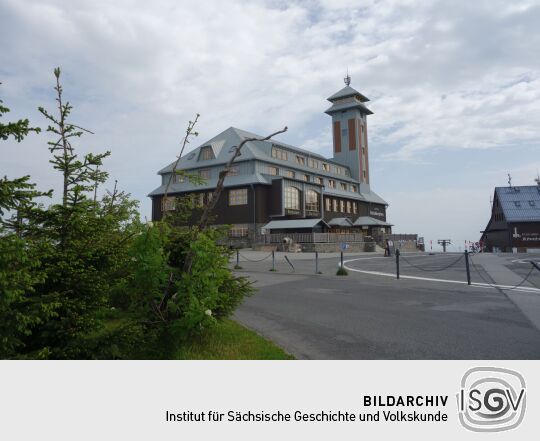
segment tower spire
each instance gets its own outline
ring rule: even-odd
[[[345,86],[349,86],[351,82],[351,78],[349,74],[348,67],[347,69],[347,74],[345,78],[344,79],[344,83],[347,85]]]

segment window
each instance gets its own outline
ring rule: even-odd
[[[336,188],[336,182],[337,181],[329,179],[331,180],[328,180],[328,186],[331,188]]]
[[[285,209],[292,210],[300,210],[300,192],[297,188],[293,187],[286,187],[285,190]]]
[[[248,201],[248,197],[247,188],[243,188],[241,189],[233,189],[229,190],[229,206],[247,205]]]
[[[331,210],[331,199],[329,198],[325,198],[325,210],[328,212],[332,211]]]
[[[279,176],[279,169],[276,167],[272,166],[268,166],[268,174],[277,176],[278,174]]]
[[[353,192],[357,192],[358,190],[356,185],[351,185],[351,191]]]
[[[319,162],[317,160],[313,159],[309,159],[309,166],[312,168],[318,168],[319,166]]]
[[[301,174],[300,177],[300,179],[307,182],[308,180],[309,182],[309,175],[305,174]]]
[[[295,178],[295,173],[293,171],[289,170],[288,169],[285,173],[285,176],[289,178]]]
[[[345,128],[341,130],[342,136],[347,136],[348,132],[346,128]]]
[[[358,213],[358,204],[357,202],[353,202],[352,206],[353,210],[353,213],[356,214]]]
[[[337,199],[333,199],[332,201],[333,205],[333,210],[334,212],[338,212],[338,203]]]
[[[346,191],[347,189],[347,185],[344,183],[340,183],[340,186],[341,190]]]
[[[202,169],[201,171],[200,169],[198,173],[201,178],[206,180],[210,179],[210,169]]]
[[[322,167],[324,171],[328,172],[330,171],[330,167],[329,164],[325,163],[322,163]]]
[[[215,159],[215,156],[213,150],[211,146],[206,146],[201,148],[199,156],[199,160],[208,160]]]
[[[195,157],[195,153],[193,152],[191,153],[187,156],[187,160],[190,160],[194,158]]]
[[[336,166],[336,174],[340,175],[344,174],[344,169],[342,167]]]
[[[347,201],[346,204],[347,209],[347,213],[349,213],[350,214],[352,210],[352,206],[351,201]]]
[[[283,150],[276,147],[272,147],[272,149],[271,156],[276,159],[285,160],[285,162],[288,158],[287,157],[287,152]]]
[[[322,177],[315,177],[315,183],[322,185],[324,184],[324,181]]]
[[[162,207],[162,212],[169,211],[173,211],[175,208],[175,198],[173,197],[162,198],[161,209]]]
[[[173,176],[173,183],[183,183],[185,180],[185,175],[176,173]]]
[[[342,200],[339,201],[340,210],[338,210],[342,213],[345,213],[345,202]]]
[[[232,225],[229,231],[229,237],[247,237],[249,232],[249,228],[247,224],[236,224]]]
[[[239,175],[239,171],[238,167],[235,166],[230,168],[227,174],[227,176],[235,176]]]
[[[306,211],[318,212],[319,210],[319,194],[315,191],[310,189],[306,191],[305,197],[305,201]]]
[[[367,171],[363,170],[363,177],[365,181],[366,176],[366,172]]]
[[[345,175],[348,177],[352,176],[350,174],[350,173],[349,169],[345,169]]]
[[[296,162],[301,165],[305,165],[305,158],[302,156],[297,155],[296,158]]]

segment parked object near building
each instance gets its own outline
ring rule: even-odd
[[[536,179],[538,185],[530,186],[520,186],[496,187],[493,200],[491,217],[484,231],[482,231],[481,242],[485,251],[494,252],[540,252],[540,179]]]
[[[229,236],[231,241],[248,244],[256,242],[265,234],[309,234],[313,239],[318,234],[350,234],[359,238],[380,236],[391,232],[392,225],[386,221],[387,202],[374,192],[370,185],[367,116],[373,113],[366,107],[367,98],[350,86],[350,77],[346,78],[346,86],[328,99],[332,105],[325,112],[332,117],[333,158],[326,158],[313,152],[273,140],[246,142],[225,181],[224,189],[214,209],[214,225],[231,225]],[[160,220],[164,211],[175,209],[174,198],[194,193],[201,208],[194,210],[192,221],[196,221],[216,185],[219,174],[233,154],[236,147],[245,139],[258,136],[234,127],[230,127],[181,158],[175,171],[174,162],[158,172],[163,183],[148,195],[152,198],[152,220]],[[206,182],[202,185],[195,185],[177,175],[176,169],[201,176]],[[162,197],[172,172],[173,182],[169,189],[167,200]]]

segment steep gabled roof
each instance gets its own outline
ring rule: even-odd
[[[540,186],[518,186],[516,187],[495,187],[495,193],[496,197],[501,205],[501,207],[507,222],[540,222]]]

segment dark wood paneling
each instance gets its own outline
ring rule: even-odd
[[[337,153],[341,152],[341,130],[340,121],[335,121],[333,124],[333,128],[334,148],[334,152]]]
[[[349,150],[356,150],[356,119],[349,119],[348,122],[348,138]]]

